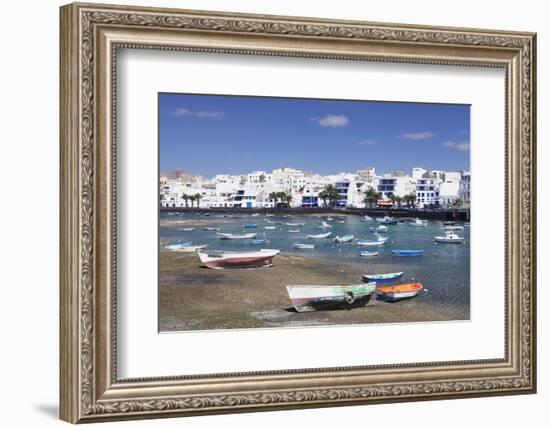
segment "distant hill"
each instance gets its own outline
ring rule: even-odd
[[[177,168],[172,170],[161,172],[161,176],[166,178],[175,180],[177,179],[186,181],[189,180],[194,180],[196,177],[191,173],[185,170],[180,168]]]

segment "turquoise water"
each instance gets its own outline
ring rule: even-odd
[[[191,214],[170,215],[162,213],[160,221],[205,221],[202,225],[182,224],[160,227],[160,238],[162,242],[190,241],[194,244],[208,244],[208,249],[231,250],[257,250],[263,248],[279,249],[286,253],[310,257],[325,258],[333,261],[361,265],[368,274],[387,273],[401,271],[405,272],[401,282],[420,281],[428,290],[422,300],[469,310],[470,298],[470,227],[455,232],[466,239],[464,244],[454,244],[434,243],[434,237],[445,234],[441,221],[429,221],[428,227],[413,227],[408,224],[409,220],[393,225],[388,225],[389,232],[379,234],[390,239],[383,245],[373,247],[357,246],[357,240],[375,240],[374,233],[369,231],[369,227],[378,226],[378,221],[362,222],[361,217],[348,215],[342,223],[335,221],[327,222],[333,227],[329,229],[315,228],[321,224],[321,218],[313,215],[293,215],[287,218],[279,216],[268,217],[245,214],[229,217],[214,214],[210,216]],[[219,232],[239,234],[252,232],[257,233],[256,239],[267,239],[268,243],[259,245],[252,244],[252,240],[220,240],[215,231],[205,231],[203,227],[220,227]],[[392,249],[424,249],[424,255],[420,257],[395,257],[390,254]],[[352,234],[356,237],[351,243],[333,243],[332,237]],[[323,239],[308,239],[305,235],[325,233],[329,231],[333,232],[331,238]],[[302,250],[293,248],[295,243],[307,243],[316,245],[314,250]],[[379,252],[378,256],[366,258],[358,257],[361,250]],[[267,221],[296,223],[303,222],[305,226],[295,227],[271,223]],[[187,232],[178,229],[185,227],[195,227],[195,230]],[[252,229],[243,227],[247,224],[257,224],[258,228]],[[299,233],[289,233],[288,229],[299,229]],[[266,230],[264,226],[275,226],[275,230]]]

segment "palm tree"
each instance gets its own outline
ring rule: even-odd
[[[414,205],[414,204],[416,200],[416,194],[413,192],[411,192],[411,193],[403,197],[408,206]]]
[[[197,207],[199,207],[200,201],[202,199],[202,195],[200,193],[196,193],[194,196],[194,200],[195,199],[197,203]]]
[[[374,206],[372,205],[377,203],[376,202],[380,199],[380,195],[379,194],[374,188],[371,187],[365,192],[364,203],[370,205],[371,209]]]
[[[277,207],[277,202],[279,198],[280,194],[279,192],[270,192],[269,194],[269,198],[274,200],[275,207]]]
[[[328,199],[330,205],[334,205],[335,202],[340,199],[340,195],[336,188],[334,184],[329,184],[327,185],[326,185],[323,191],[325,194],[326,199]]]
[[[289,207],[291,202],[293,198],[291,194],[283,192],[281,196],[281,199],[283,203],[284,203]]]
[[[323,202],[323,204],[326,208],[327,203],[328,195],[326,191],[324,190],[322,190],[322,191],[318,193],[318,198],[320,198]]]
[[[404,199],[400,196],[396,196],[395,199],[396,203],[397,201],[398,207],[399,208],[401,208],[402,199]]]
[[[183,199],[185,203],[185,207],[187,208],[188,207],[188,203],[189,197],[186,193],[182,194],[181,198]]]
[[[194,205],[195,197],[194,195],[189,195],[188,198],[189,199],[191,203],[191,207],[195,206]]]
[[[394,194],[391,194],[389,197],[393,205],[395,205],[397,198]]]

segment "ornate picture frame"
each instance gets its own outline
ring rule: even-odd
[[[61,419],[71,423],[283,409],[532,393],[536,392],[536,124],[536,35],[530,33],[314,19],[76,3],[61,7],[60,122],[61,147],[60,264],[60,353]],[[185,51],[423,64],[464,65],[504,68],[506,75],[505,101],[506,105],[505,224],[505,358],[499,359],[295,370],[121,380],[117,378],[116,289],[117,246],[116,221],[116,64],[118,48]]]

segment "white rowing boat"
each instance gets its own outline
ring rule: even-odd
[[[271,266],[273,258],[280,252],[279,250],[269,249],[262,249],[258,251],[245,251],[241,252],[221,251],[198,251],[199,258],[204,265],[209,268],[216,269],[246,268],[250,268]]]

